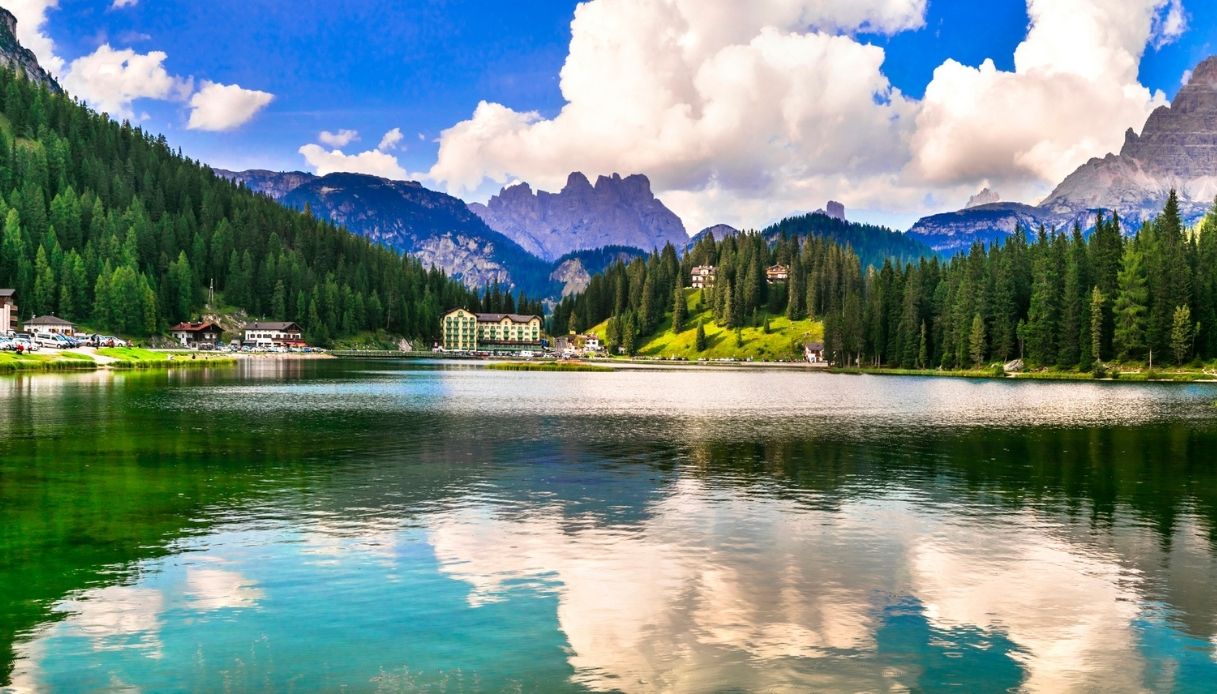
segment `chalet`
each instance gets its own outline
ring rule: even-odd
[[[767,268],[766,273],[767,283],[771,285],[788,282],[789,276],[789,267],[779,264]]]
[[[444,314],[441,320],[441,328],[444,349],[450,351],[512,352],[538,350],[542,349],[541,318],[535,315],[484,313],[473,313],[465,309],[453,309]]]
[[[0,336],[5,335],[14,330],[13,329],[18,310],[15,301],[15,289],[10,289],[0,288]]]
[[[716,268],[713,266],[695,266],[691,272],[691,286],[696,289],[700,289],[714,286],[716,275]]]
[[[243,343],[264,344],[268,341],[276,346],[301,346],[305,344],[302,337],[303,330],[297,323],[293,322],[256,321],[245,325],[243,329]]]
[[[602,350],[602,345],[598,336],[592,334],[584,335],[584,344],[583,348],[585,353],[594,353]]]
[[[171,327],[171,336],[184,347],[196,347],[202,345],[216,346],[220,343],[223,331],[221,327],[211,322],[201,321],[203,322],[183,322]]]
[[[824,345],[821,341],[804,344],[804,352],[806,360],[813,364],[819,364],[824,363]]]
[[[76,326],[71,322],[55,316],[36,316],[23,323],[24,330],[28,333],[74,335],[76,332]]]

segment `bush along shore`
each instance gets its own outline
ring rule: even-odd
[[[877,367],[831,367],[828,372],[838,374],[853,374],[938,377],[1050,381],[1167,382],[1217,382],[1217,365],[1176,367],[1149,368],[1147,364],[1106,364],[1089,371],[1049,368],[1027,371],[1006,371],[1001,364],[985,369],[912,369]]]
[[[548,371],[571,372],[610,372],[615,370],[609,367],[580,362],[522,362],[510,361],[508,362],[497,362],[489,364],[485,367],[490,370],[513,371]]]

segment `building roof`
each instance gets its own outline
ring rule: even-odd
[[[515,323],[527,323],[534,319],[540,320],[540,316],[531,315],[494,313],[477,313],[476,316],[478,322],[494,323],[501,322],[505,317]]]
[[[201,332],[208,329],[213,329],[216,331],[223,332],[222,328],[217,324],[207,321],[201,322],[183,322],[173,326],[170,331],[187,332]]]
[[[282,331],[303,331],[297,323],[288,321],[255,321],[244,325],[244,331],[255,330]]]
[[[15,295],[15,289],[7,288],[0,288],[0,297],[11,297]]]
[[[55,316],[36,316],[24,322],[26,326],[34,325],[57,326],[75,326],[71,322]]]
[[[824,347],[823,342],[813,342],[805,344],[805,349],[812,351],[823,351]]]

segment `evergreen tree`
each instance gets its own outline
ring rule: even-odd
[[[707,348],[707,337],[705,331],[703,322],[699,320],[697,327],[695,338],[695,350],[700,353],[704,352]]]
[[[1175,364],[1182,365],[1188,360],[1192,349],[1193,339],[1196,328],[1192,323],[1191,310],[1186,304],[1176,307],[1173,316],[1170,343],[1171,351]]]
[[[1117,296],[1114,307],[1115,326],[1114,335],[1114,348],[1118,359],[1125,360],[1142,356],[1145,349],[1145,316],[1148,294],[1141,253],[1135,244],[1129,244],[1125,250],[1117,280]]]
[[[969,341],[972,364],[976,367],[980,367],[984,361],[986,341],[984,321],[979,313],[974,315],[971,326]]]
[[[674,289],[672,321],[672,330],[673,334],[678,334],[683,331],[686,318],[687,305],[683,287],[677,282]]]
[[[1104,341],[1104,320],[1106,299],[1097,284],[1092,290],[1090,304],[1090,353],[1095,362],[1100,362]]]

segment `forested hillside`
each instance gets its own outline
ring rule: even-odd
[[[554,311],[554,327],[583,330],[609,319],[608,340],[629,349],[672,314],[673,331],[685,327],[685,307],[677,288],[687,284],[692,265],[717,265],[717,285],[703,298],[717,325],[730,328],[756,324],[758,317],[782,312],[796,320],[807,316],[823,320],[826,354],[837,364],[915,368],[965,369],[1021,357],[1031,366],[1089,370],[1109,361],[1173,364],[1217,358],[1217,213],[1210,213],[1194,233],[1185,231],[1172,193],[1161,215],[1127,240],[1121,232],[1119,218],[1097,218],[1095,232],[1087,239],[1077,227],[1069,234],[1050,235],[1042,229],[1032,239],[1021,229],[1004,244],[987,249],[978,242],[968,255],[947,261],[927,257],[914,262],[885,261],[882,266],[865,268],[854,250],[820,237],[766,239],[762,234],[742,234],[717,243],[706,237],[680,262],[670,249],[627,264],[618,263],[592,279],[586,292],[563,300]],[[775,262],[791,267],[787,284],[766,285],[764,269]]]
[[[915,237],[879,226],[846,221],[830,217],[822,213],[811,213],[785,219],[764,229],[761,234],[773,244],[783,237],[802,238],[809,236],[816,236],[851,248],[858,257],[863,267],[871,266],[880,267],[887,259],[902,264],[933,256],[933,250]]]
[[[163,136],[154,136],[126,123],[120,124],[6,70],[0,76],[4,120],[0,118],[0,286],[17,288],[22,315],[52,313],[101,329],[140,336],[163,331],[168,325],[197,316],[206,298],[205,288],[214,282],[218,303],[269,318],[300,321],[311,341],[326,343],[335,337],[376,329],[425,339],[437,334],[439,314],[453,305],[478,306],[478,297],[441,273],[303,213],[292,211],[214,175],[210,169],[173,151]]]
[[[781,238],[773,245],[760,233],[740,233],[718,242],[706,235],[679,261],[671,246],[644,259],[611,265],[603,274],[593,277],[586,292],[563,299],[554,310],[553,323],[556,332],[562,329],[582,331],[608,319],[607,337],[610,347],[621,345],[629,352],[673,313],[669,329],[678,333],[689,328],[684,291],[694,265],[715,265],[718,270],[716,286],[704,292],[701,301],[718,326],[729,329],[761,325],[767,315],[783,314],[793,320],[820,316],[835,309],[844,287],[861,282],[862,272],[858,256],[850,249],[816,236]],[[777,263],[790,268],[789,282],[770,285],[766,282],[766,269]]]

